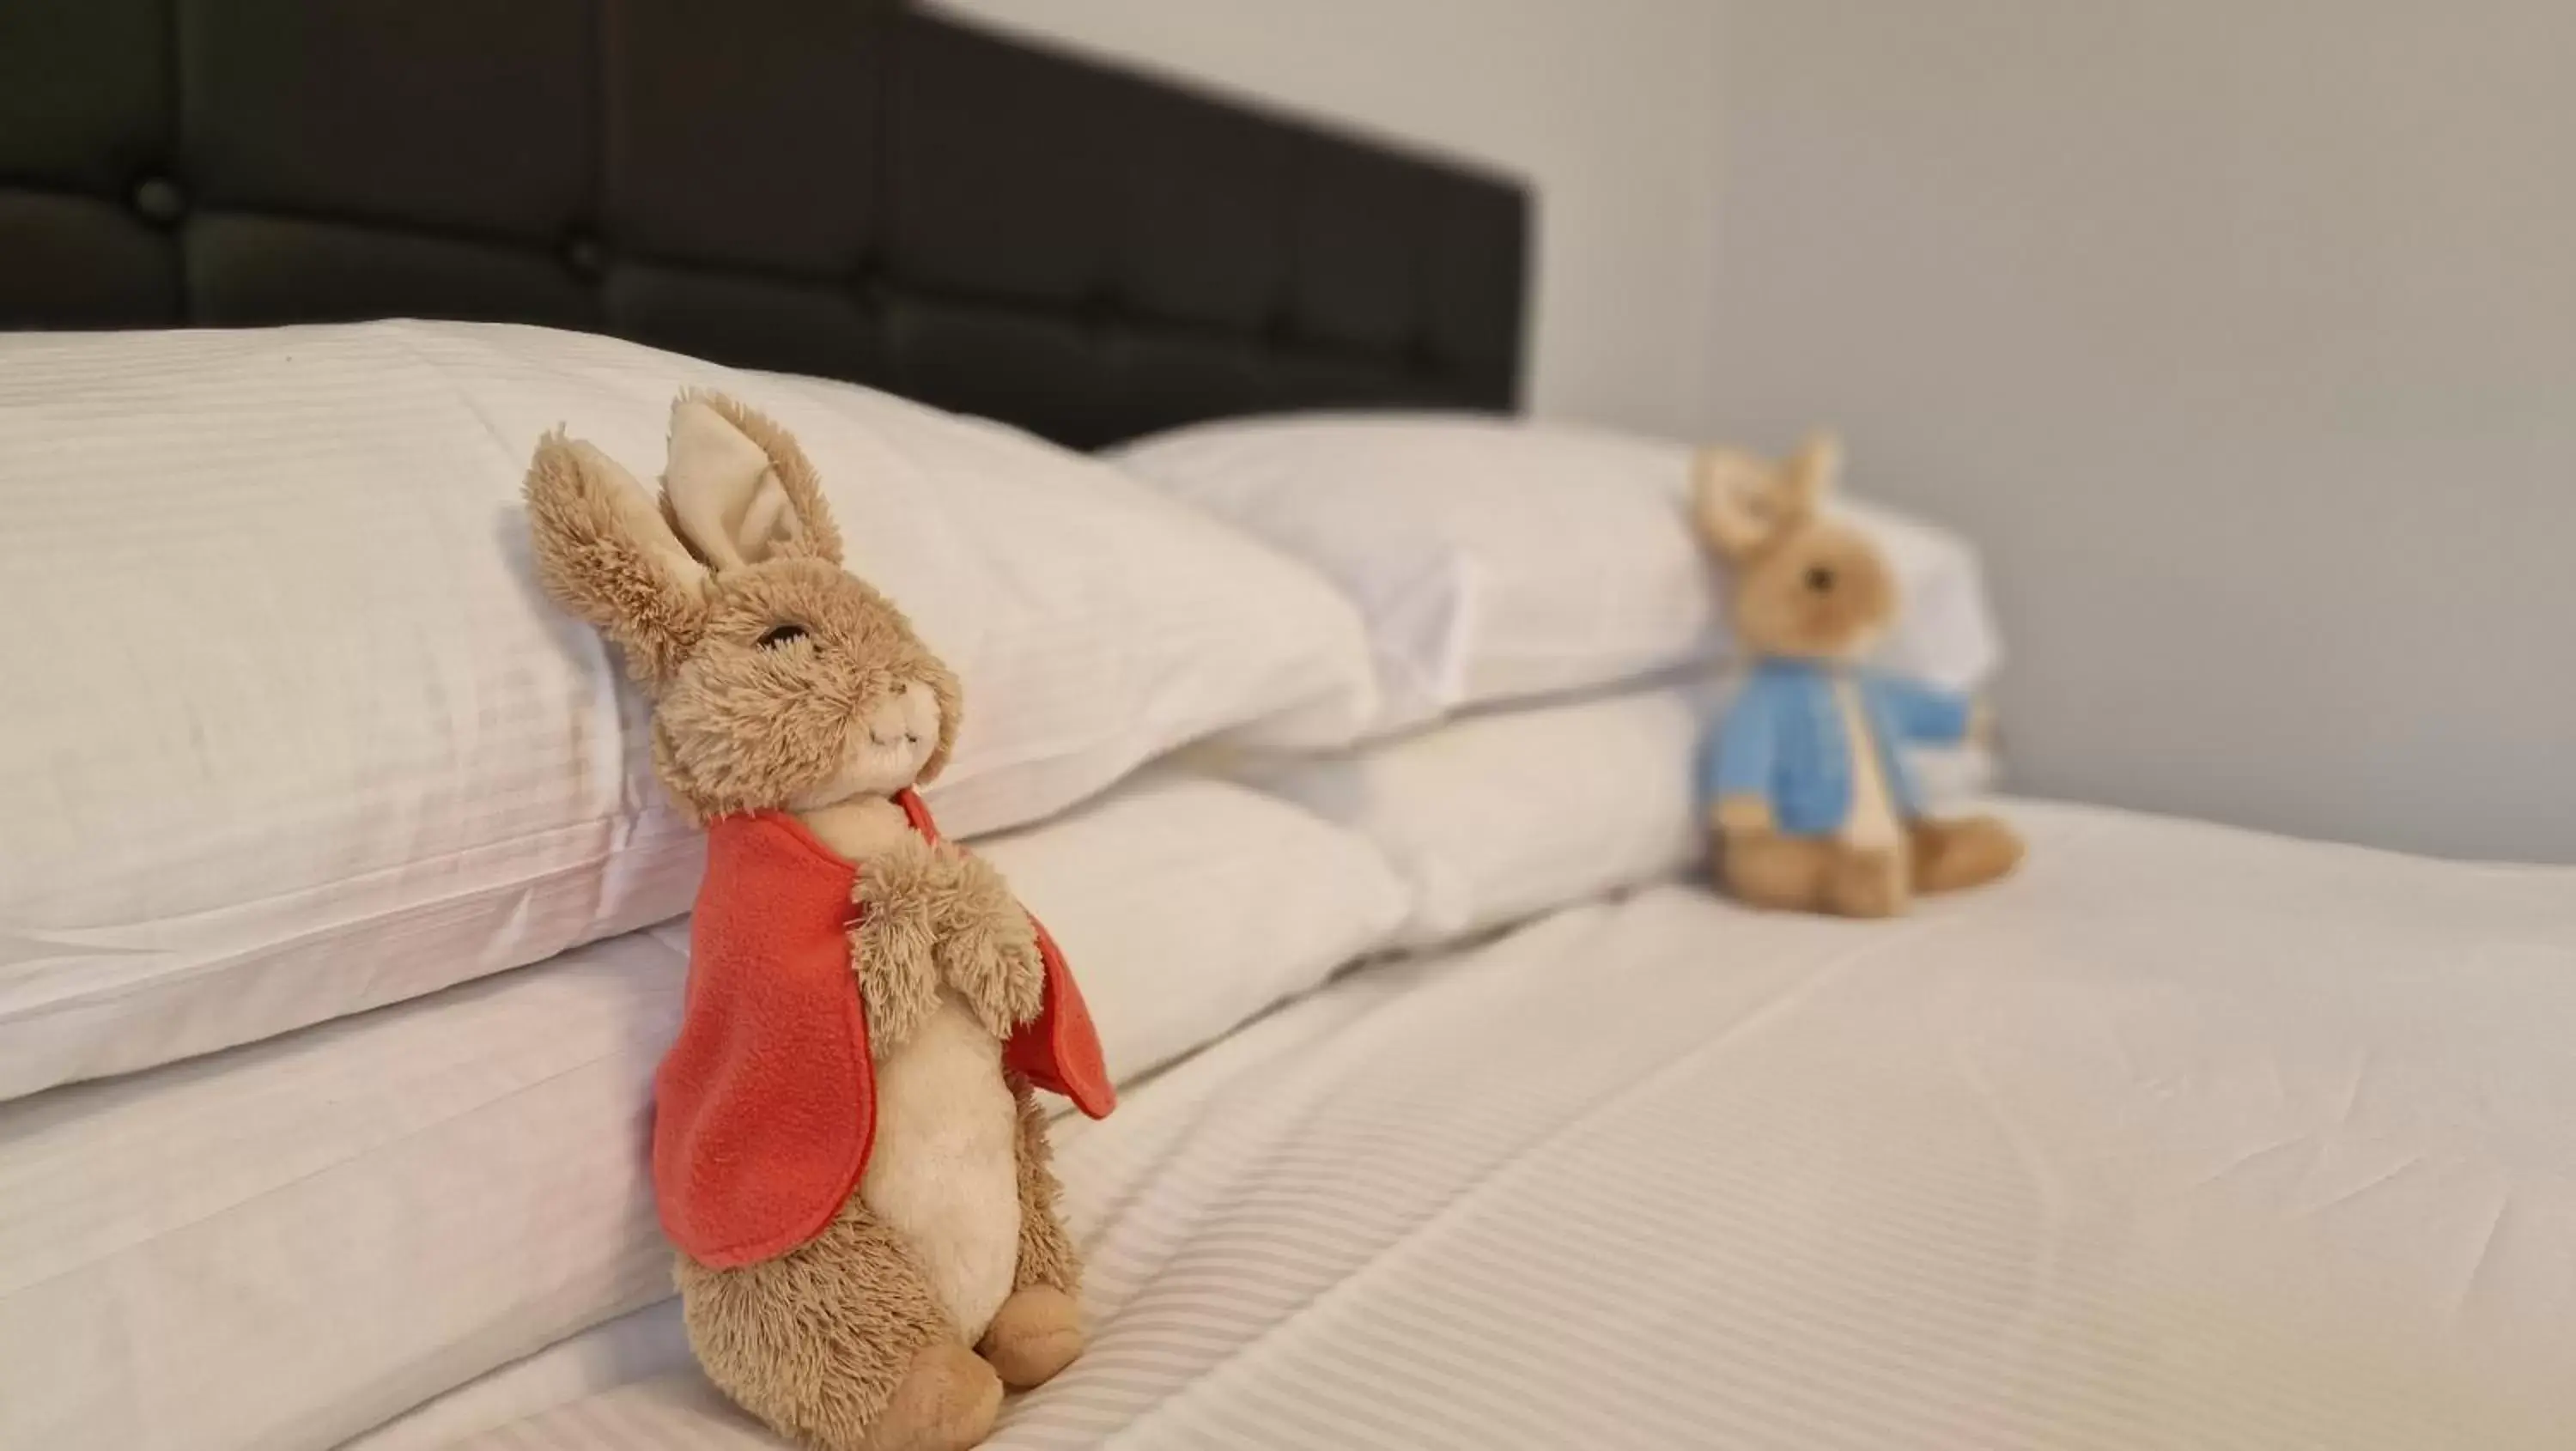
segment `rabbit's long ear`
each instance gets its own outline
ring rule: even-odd
[[[647,681],[664,680],[695,645],[704,628],[706,568],[691,556],[631,475],[595,447],[555,431],[540,440],[523,486],[541,584],[557,601],[626,650],[632,671]]]
[[[1799,509],[1812,512],[1838,486],[1843,464],[1843,451],[1839,440],[1829,433],[1818,432],[1809,435],[1785,466],[1783,476],[1791,497]]]
[[[1790,503],[1778,469],[1765,459],[1732,448],[1710,447],[1701,449],[1692,461],[1693,508],[1701,533],[1713,549],[1728,560],[1742,560],[1762,550],[1792,521]]]
[[[813,469],[792,437],[769,419],[722,395],[694,390],[680,395],[671,412],[668,462],[662,479],[665,505],[680,536],[698,557],[719,572],[773,558],[808,556],[839,564],[841,545]]]

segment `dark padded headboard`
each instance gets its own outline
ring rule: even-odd
[[[525,321],[607,332],[732,364],[853,379],[1088,446],[1203,417],[1301,407],[1393,405],[1511,409],[1517,396],[1529,220],[1518,185],[869,0],[0,0],[0,328],[131,328],[417,316]]]

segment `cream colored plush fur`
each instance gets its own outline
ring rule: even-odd
[[[1001,1067],[1001,1041],[1040,1012],[1044,975],[1033,927],[996,871],[953,844],[930,845],[910,829],[892,795],[938,774],[954,742],[960,707],[958,684],[888,600],[841,569],[841,544],[811,464],[771,420],[716,394],[684,394],[676,404],[658,506],[613,459],[559,434],[540,441],[525,487],[540,576],[550,594],[616,642],[652,699],[656,770],[695,819],[766,809],[793,811],[823,843],[860,866],[851,956],[877,1062],[877,1137],[861,1185],[824,1234],[784,1256],[737,1269],[713,1269],[681,1257],[677,1274],[693,1346],[715,1384],[782,1434],[828,1451],[952,1451],[979,1442],[992,1426],[1002,1387],[1039,1384],[1082,1350],[1074,1258],[1057,1214],[1042,1120],[1025,1085]]]
[[[1838,479],[1842,452],[1832,439],[1819,436],[1779,463],[1730,449],[1706,448],[1694,460],[1694,510],[1704,542],[1732,571],[1731,619],[1746,650],[1753,655],[1843,662],[1857,659],[1881,637],[1900,605],[1895,578],[1870,540],[1820,508]],[[1855,752],[1853,812],[1838,838],[1792,838],[1775,832],[1768,804],[1759,795],[1722,799],[1710,807],[1719,880],[1736,895],[1755,905],[1876,917],[1902,912],[1914,892],[1963,888],[2001,877],[2020,861],[2023,845],[2007,825],[1991,816],[1948,822],[1895,820],[1870,733],[1848,682],[1841,687],[1847,741]]]
[[[860,1190],[861,1199],[908,1239],[934,1298],[964,1342],[980,1340],[1013,1287],[1021,1212],[1016,1161],[1017,1105],[1001,1074],[1000,1043],[954,993],[943,993],[940,1002],[899,1049],[883,1058],[877,1071],[877,1132]]]

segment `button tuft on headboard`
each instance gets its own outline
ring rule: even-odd
[[[607,259],[605,246],[597,237],[585,232],[576,232],[567,236],[562,246],[562,255],[566,266],[576,275],[585,279],[596,279],[604,273]]]
[[[145,221],[161,227],[174,226],[186,216],[189,202],[183,189],[172,178],[157,174],[142,178],[133,187],[130,198],[133,209]]]

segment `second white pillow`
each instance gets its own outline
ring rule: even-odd
[[[1125,1081],[1212,1041],[1271,1004],[1314,987],[1345,962],[1385,945],[1409,913],[1410,894],[1378,850],[1359,837],[1294,805],[1229,782],[1160,772],[1135,781],[1060,822],[975,844],[1011,881],[1073,962],[1114,1079]]]
[[[1556,424],[1466,416],[1322,414],[1201,424],[1120,446],[1110,456],[1123,468],[1311,563],[1343,588],[1366,621],[1380,685],[1379,732],[1407,728],[1468,707],[1621,684],[1732,653],[1719,586],[1687,519],[1689,448],[1679,443]],[[1975,551],[1953,534],[1864,504],[1842,509],[1886,552],[1903,594],[1903,615],[1879,654],[1880,665],[1959,689],[1982,684],[2001,657]]]
[[[1702,832],[1694,805],[1693,754],[1715,690],[1702,682],[1559,705],[1473,716],[1356,752],[1265,769],[1257,783],[1375,842],[1412,887],[1415,906],[1400,938],[1407,946],[1428,946],[1586,898],[1680,873],[1702,852]]]

